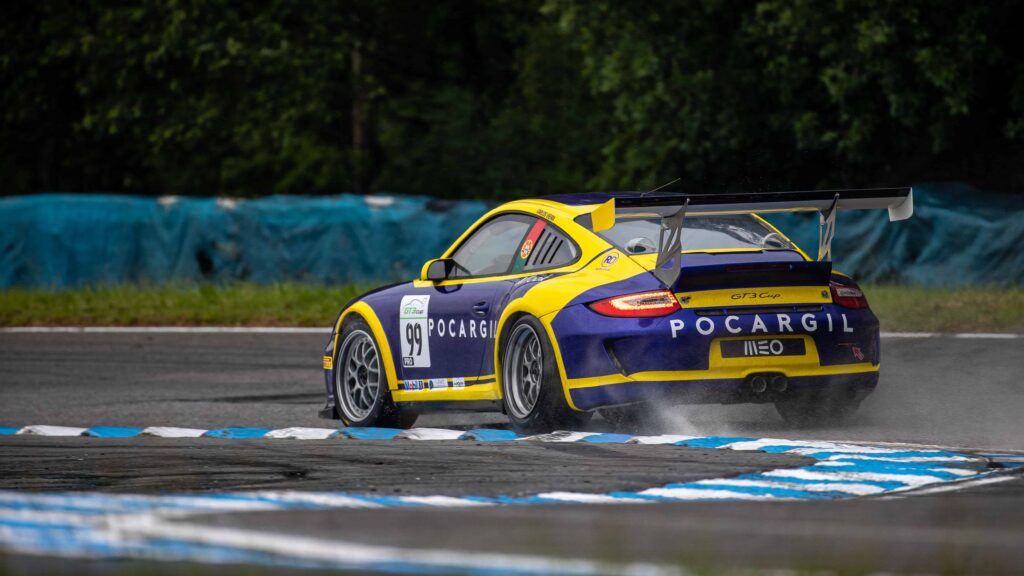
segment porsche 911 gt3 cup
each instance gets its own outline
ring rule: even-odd
[[[700,195],[669,193],[587,193],[508,202],[481,217],[439,258],[425,263],[418,279],[369,292],[343,307],[323,356],[327,404],[320,416],[340,419],[348,426],[409,427],[419,412],[436,409],[501,409],[517,432],[531,432],[579,426],[597,409],[613,423],[636,422],[656,406],[671,403],[774,403],[783,418],[795,424],[839,420],[852,413],[877,384],[880,358],[878,321],[854,280],[832,269],[830,258],[837,210],[887,208],[892,221],[912,216],[912,191],[891,189]],[[817,256],[812,258],[756,213],[815,210],[822,217]]]

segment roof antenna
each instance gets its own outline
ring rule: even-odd
[[[681,180],[681,177],[677,177],[677,178],[673,180],[655,188],[647,192],[642,193],[641,196],[642,197],[648,194],[655,192],[673,184]]]

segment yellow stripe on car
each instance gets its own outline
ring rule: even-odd
[[[789,286],[785,287],[768,287],[721,289],[684,292],[675,294],[683,308],[730,308],[740,306],[753,306],[807,304],[826,304],[832,302],[830,291],[820,286]]]

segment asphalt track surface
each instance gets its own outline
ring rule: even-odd
[[[739,502],[642,505],[493,507],[484,509],[413,509],[250,512],[207,516],[201,521],[216,527],[258,526],[272,533],[406,547],[596,559],[609,562],[654,562],[698,570],[763,569],[969,573],[1024,573],[1024,480],[1018,479],[955,491],[895,499],[865,498],[839,502]],[[33,491],[76,490],[137,493],[263,489],[334,490],[384,494],[523,495],[557,488],[589,492],[631,489],[801,464],[801,457],[784,454],[741,453],[659,446],[450,442],[359,442],[133,438],[127,439],[0,437],[0,488]],[[76,426],[285,427],[334,425],[314,416],[324,399],[319,353],[327,338],[313,335],[220,334],[1,334],[0,339],[0,427],[39,424]],[[910,442],[985,451],[1024,451],[1024,345],[1021,340],[940,338],[884,340],[881,384],[853,421],[840,427],[794,430],[783,424],[770,406],[699,406],[666,410],[648,432],[874,442]],[[163,573],[212,570],[191,564],[87,562],[15,555],[0,563],[0,573]],[[460,428],[501,424],[503,415],[441,413],[422,416],[417,425]]]
[[[81,426],[170,426],[208,428],[235,426],[287,427],[331,425],[315,416],[325,399],[320,356],[328,336],[286,334],[0,334],[0,426],[38,424]],[[883,340],[880,388],[865,401],[856,419],[839,427],[794,430],[783,423],[770,405],[696,406],[668,409],[654,431],[688,434],[924,443],[953,447],[1024,450],[1024,340],[937,338]],[[502,414],[430,414],[421,417],[415,425],[450,427],[505,423]]]

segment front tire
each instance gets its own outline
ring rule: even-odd
[[[337,413],[346,426],[361,427],[410,428],[415,421],[418,414],[400,408],[393,402],[379,346],[368,324],[360,317],[352,316],[344,322],[339,337],[340,343],[335,361],[334,393]]]
[[[553,348],[541,323],[533,316],[524,316],[515,322],[503,343],[501,367],[503,399],[504,408],[513,430],[520,433],[531,434],[551,431],[557,429],[570,429],[582,427],[589,421],[591,414],[572,410],[568,405],[557,367]]]

